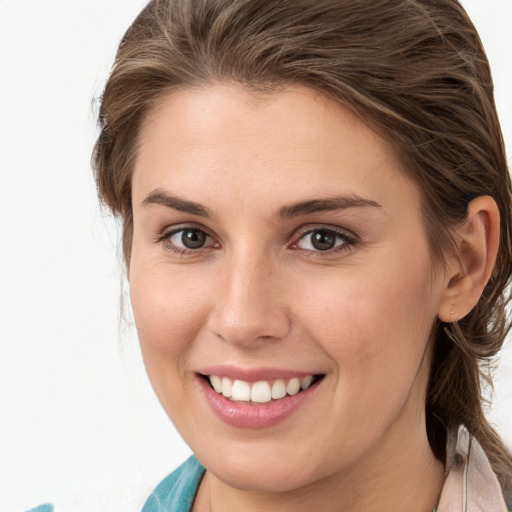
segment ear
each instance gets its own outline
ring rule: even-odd
[[[440,320],[447,323],[459,320],[468,314],[477,304],[494,268],[498,250],[500,231],[500,220],[499,211],[495,201],[489,196],[480,196],[471,201],[468,206],[466,220],[455,232],[454,237],[458,251],[447,259],[447,266],[445,277],[444,292],[439,305],[438,315]]]

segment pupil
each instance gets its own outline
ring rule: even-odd
[[[311,240],[313,247],[318,250],[323,251],[328,250],[334,248],[336,242],[336,238],[334,234],[327,231],[316,231],[312,233],[312,240]]]
[[[200,248],[205,244],[206,236],[204,232],[197,230],[188,230],[183,232],[182,237],[182,242],[184,246],[190,249],[195,249]]]

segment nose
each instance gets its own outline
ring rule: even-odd
[[[211,311],[208,324],[209,330],[215,335],[221,338],[226,342],[240,347],[255,348],[266,342],[282,339],[287,336],[291,325],[291,316],[288,310],[284,293],[282,289],[280,275],[277,265],[261,257],[250,256],[245,258],[239,258],[224,262],[223,272],[220,289],[216,292],[215,304]]]

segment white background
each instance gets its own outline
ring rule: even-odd
[[[0,0],[0,512],[20,512],[42,502],[54,502],[57,512],[138,512],[149,490],[189,454],[155,399],[143,370],[133,327],[120,321],[121,271],[117,256],[117,229],[107,214],[98,208],[89,162],[96,133],[93,98],[100,95],[121,35],[144,4],[144,0]],[[512,154],[512,30],[512,0],[469,0],[463,1],[480,31],[493,66],[498,105],[509,154]],[[497,389],[492,416],[506,440],[512,445],[512,350],[510,340],[497,375]]]

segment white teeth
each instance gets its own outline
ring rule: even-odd
[[[272,387],[272,398],[274,399],[278,399],[282,398],[287,395],[286,394],[286,385],[284,381],[282,380],[279,380],[275,381]]]
[[[232,387],[233,385],[232,380],[226,377],[222,377],[222,387],[221,391],[223,396],[230,398],[232,395]]]
[[[300,380],[300,386],[302,390],[304,390],[306,389],[311,385],[313,380],[313,376],[309,375],[310,376],[305,377]]]
[[[264,381],[253,383],[251,391],[251,401],[258,403],[264,403],[268,402],[272,399],[272,395],[270,386],[268,382]]]
[[[220,394],[222,391],[222,381],[220,377],[216,376],[210,376],[210,381],[212,385],[216,392]]]
[[[232,380],[227,377],[222,377],[211,375],[209,380],[214,390],[225,397],[235,401],[241,401],[257,403],[266,403],[283,398],[287,395],[292,396],[310,387],[313,381],[313,376],[311,375],[301,378],[293,378],[288,381],[279,379],[271,383],[267,381],[259,381],[252,384],[248,382],[240,380]]]
[[[232,400],[239,401],[250,401],[251,397],[251,387],[249,383],[239,380],[235,380],[232,387],[232,392],[231,396]]]
[[[300,380],[297,378],[292,378],[287,385],[286,390],[288,395],[294,395],[298,393],[300,389]]]

